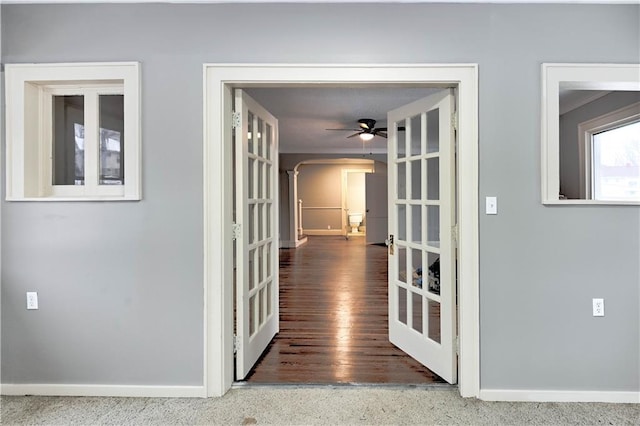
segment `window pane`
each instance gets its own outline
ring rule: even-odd
[[[428,338],[438,343],[441,343],[441,325],[440,304],[432,300],[429,300],[427,306],[428,304]]]
[[[410,162],[411,174],[411,183],[410,181],[411,189],[411,199],[415,200],[419,200],[422,196],[421,191],[421,166],[422,160],[418,159]]]
[[[422,138],[422,124],[421,115],[418,115],[411,118],[410,121],[411,145],[410,149],[411,149],[410,155],[414,156],[422,154],[422,144],[421,146]]]
[[[405,157],[406,149],[406,140],[405,121],[403,120],[396,123],[397,127],[397,158],[401,158]]]
[[[439,150],[439,109],[435,109],[427,113],[427,153],[438,152]]]
[[[248,267],[247,269],[249,290],[252,290],[256,285],[255,261],[256,251],[255,249],[249,251],[248,258]]]
[[[255,334],[257,326],[258,306],[256,302],[256,294],[250,298],[249,303],[249,334],[251,335]]]
[[[253,122],[254,118],[253,113],[249,110],[247,119],[248,123],[248,136],[247,134],[248,142],[248,152],[253,154],[254,150],[254,136],[255,138],[253,126],[254,124]]]
[[[53,185],[84,185],[85,176],[84,169],[84,96],[53,96],[52,102],[53,120],[52,136],[53,140],[53,157],[52,161],[53,173]]]
[[[411,283],[414,287],[423,288],[423,279],[422,256],[422,251],[417,249],[411,249],[412,274],[412,278]]]
[[[611,200],[640,201],[640,121],[614,129],[606,131],[593,135],[593,194],[595,200]]]
[[[427,206],[427,244],[434,247],[440,247],[440,211],[439,206]]]
[[[412,328],[416,331],[422,334],[423,328],[423,314],[422,316],[423,308],[423,298],[420,294],[411,292],[412,308]]]
[[[397,249],[398,257],[397,255],[398,267],[398,280],[407,283],[407,262],[406,264],[407,258],[407,249],[404,247],[398,247]]]
[[[257,139],[257,155],[259,156],[263,156],[263,151],[264,139],[262,134],[264,126],[264,121],[260,118],[258,118]]]
[[[427,189],[427,200],[439,200],[439,158],[435,157],[427,160],[426,162],[427,166],[427,170],[426,177],[427,181],[426,185]]]
[[[397,164],[397,198],[400,200],[406,199],[406,162],[402,162]]]
[[[428,280],[428,284],[427,288],[429,292],[438,295],[440,294],[440,265],[439,254],[428,252],[427,256],[428,260],[428,269],[427,274]]]
[[[99,95],[99,102],[100,149],[100,185],[124,185],[124,95]]]
[[[398,319],[402,324],[407,324],[407,290],[401,287],[397,287],[398,293]]]
[[[422,206],[418,205],[410,205],[411,213],[411,222],[412,220],[411,227],[410,231],[411,233],[411,241],[418,243],[422,242]]]
[[[265,151],[265,155],[264,155],[266,159],[271,159],[272,141],[272,129],[271,125],[267,123],[266,126],[265,134],[266,142]]]
[[[397,236],[398,240],[402,241],[406,241],[407,237],[407,217],[406,215],[407,209],[406,205],[397,205],[397,227],[398,225]]]

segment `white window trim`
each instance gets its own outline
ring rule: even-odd
[[[593,146],[591,142],[594,134],[613,129],[628,124],[640,121],[640,102],[638,102],[627,106],[584,122],[578,125],[578,139],[579,144],[578,148],[580,161],[579,165],[581,198],[592,199],[593,184],[592,169],[592,154]]]
[[[559,144],[559,94],[560,82],[566,87],[578,90],[609,90],[640,91],[640,64],[578,64],[556,63],[542,63],[541,140],[541,200],[544,205],[640,205],[640,202],[630,201],[607,201],[584,199],[560,199],[559,195],[560,177]]]
[[[140,88],[140,68],[137,62],[118,63],[31,64],[9,64],[5,66],[6,85],[6,201],[94,201],[141,200],[141,181]],[[124,134],[125,180],[124,185],[110,185],[53,186],[51,176],[51,94],[85,94],[93,97],[99,94],[124,94]]]

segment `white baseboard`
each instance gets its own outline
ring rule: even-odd
[[[64,384],[0,384],[0,394],[4,395],[19,396],[27,395],[50,396],[93,396],[116,397],[206,397],[205,386],[146,386],[124,385],[86,385]]]
[[[304,228],[304,234],[307,235],[314,235],[318,236],[323,235],[327,235],[336,236],[345,235],[344,230],[342,229],[308,229]]]
[[[597,391],[558,391],[536,390],[499,390],[485,389],[480,391],[479,399],[487,401],[510,401],[533,402],[595,402],[618,403],[640,403],[640,392]]]
[[[306,243],[307,242],[307,238],[306,236],[296,241],[290,240],[281,240],[280,243],[280,248],[296,248]]]

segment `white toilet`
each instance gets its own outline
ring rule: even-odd
[[[349,224],[351,227],[351,232],[353,233],[357,233],[359,232],[358,228],[362,222],[363,220],[363,214],[361,213],[352,213],[350,214],[349,215]]]

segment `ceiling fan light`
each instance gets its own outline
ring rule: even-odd
[[[370,133],[362,133],[358,136],[364,141],[369,141],[374,138],[374,135]]]

